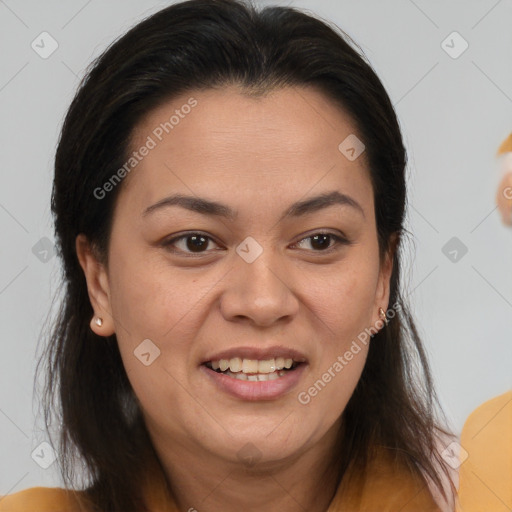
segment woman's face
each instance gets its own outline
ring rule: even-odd
[[[368,349],[360,334],[379,323],[378,307],[387,308],[391,261],[380,266],[372,189],[364,151],[357,159],[356,129],[350,118],[317,90],[286,87],[259,98],[244,96],[235,87],[184,94],[149,113],[135,130],[131,150],[136,152],[116,204],[109,248],[109,270],[84,263],[95,314],[104,318],[103,327],[91,326],[102,337],[115,332],[126,371],[143,410],[150,433],[159,446],[179,445],[197,453],[235,461],[247,455],[262,461],[276,461],[305,452],[333,432],[362,372]],[[219,373],[208,367],[226,364],[234,375]],[[276,367],[290,364],[288,359],[301,363],[296,369],[276,371]]]

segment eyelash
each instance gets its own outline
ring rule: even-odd
[[[320,254],[330,254],[334,251],[342,248],[338,246],[344,246],[351,245],[351,242],[347,239],[341,236],[331,232],[327,232],[319,231],[300,240],[292,245],[297,245],[306,240],[311,239],[315,236],[322,235],[331,237],[335,243],[326,249],[322,250],[313,250],[312,252]],[[209,236],[200,232],[189,232],[167,240],[162,243],[162,247],[168,248],[172,253],[180,252],[188,257],[200,257],[205,254],[207,254],[207,251],[195,253],[180,250],[178,251],[173,251],[170,247],[179,240],[186,239],[195,235],[198,235],[203,237],[210,241],[216,242]]]

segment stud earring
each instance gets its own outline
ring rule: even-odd
[[[101,317],[96,317],[95,322],[97,326],[101,327],[103,323],[103,321]]]
[[[379,310],[379,314],[380,318],[384,321],[386,326],[387,326],[389,322],[386,316],[386,314],[382,307],[380,307]]]

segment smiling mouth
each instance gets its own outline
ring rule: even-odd
[[[305,363],[302,361],[298,361],[288,358],[277,357],[278,358],[267,360],[256,360],[237,358],[233,358],[228,360],[209,361],[203,364],[211,370],[239,380],[256,382],[261,381],[275,380],[285,376],[290,372],[293,372],[296,368]]]

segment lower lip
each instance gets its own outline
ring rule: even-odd
[[[243,381],[217,372],[204,365],[200,366],[201,371],[205,372],[206,376],[219,388],[223,391],[237,398],[251,401],[276,399],[288,393],[299,381],[306,367],[306,363],[302,363],[293,370],[289,371],[283,376],[273,380],[263,381]]]

